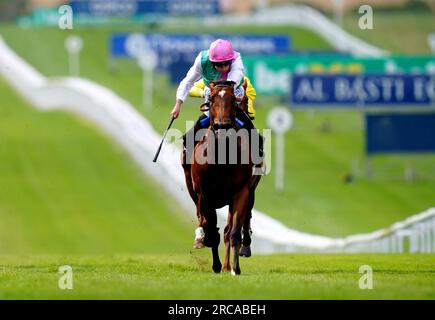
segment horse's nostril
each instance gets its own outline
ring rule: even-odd
[[[213,126],[215,130],[216,129],[228,129],[232,127],[232,125],[231,121],[223,121],[221,122],[215,122]]]

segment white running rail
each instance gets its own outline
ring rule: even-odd
[[[76,114],[91,121],[113,139],[118,142],[137,163],[143,171],[159,183],[195,218],[195,209],[186,189],[182,169],[179,163],[179,150],[172,144],[166,144],[163,148],[158,162],[153,164],[152,159],[161,138],[154,130],[149,121],[141,115],[126,101],[110,90],[93,82],[79,78],[61,78],[47,79],[11,50],[0,36],[0,75],[32,105],[41,110],[62,109]],[[300,232],[289,228],[256,209],[253,213],[252,228],[254,232],[252,245],[255,253],[301,252],[404,252],[408,247],[405,241],[409,241],[409,252],[435,252],[435,207],[420,214],[411,217],[388,228],[371,233],[351,236],[344,238],[332,238]],[[218,210],[221,231],[226,219],[227,208]]]
[[[376,57],[389,54],[388,51],[383,50],[367,43],[345,31],[318,11],[306,5],[288,5],[286,6],[279,6],[259,11],[253,14],[245,15],[230,15],[215,17],[209,17],[203,22],[207,25],[215,26],[230,25],[255,25],[259,26],[264,25],[266,26],[277,25],[281,26],[286,25],[298,26],[312,31],[320,36],[338,50],[344,52],[349,53],[355,56],[369,56]]]

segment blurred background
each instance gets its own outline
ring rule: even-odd
[[[257,190],[256,207],[291,228],[306,232],[335,237],[368,232],[384,227],[435,206],[435,2],[431,0],[315,0],[285,1],[281,0],[201,1],[130,0],[116,1],[0,0],[0,34],[7,46],[54,83],[61,77],[79,76],[105,86],[127,101],[161,133],[166,128],[178,84],[190,67],[196,54],[218,37],[228,37],[243,57],[247,73],[257,91],[255,124],[259,129],[268,128],[268,114],[276,106],[286,106],[293,116],[293,125],[285,134],[285,173],[283,190],[276,190],[274,171],[263,178]],[[51,253],[182,252],[190,248],[196,222],[154,178],[145,174],[120,146],[89,121],[62,111],[40,112],[18,93],[4,77],[0,82],[0,253]],[[156,66],[141,66],[128,46],[130,35],[138,35],[157,55]],[[197,119],[201,99],[188,98],[174,127],[186,131],[185,121]],[[73,9],[73,28],[59,28],[59,20],[65,14],[58,9],[65,4]],[[361,5],[372,6],[372,21],[367,10],[359,12]],[[275,146],[272,139],[272,166]],[[143,90],[153,93],[144,98]],[[73,43],[68,51],[67,40]]]

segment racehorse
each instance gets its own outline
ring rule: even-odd
[[[251,143],[250,134],[246,140],[236,134],[241,130],[240,121],[236,116],[240,111],[234,95],[234,83],[227,81],[218,81],[210,83],[211,94],[208,103],[201,105],[201,111],[209,111],[210,119],[210,125],[205,131],[203,137],[195,146],[192,155],[192,159],[186,159],[186,152],[182,153],[182,160],[186,183],[189,193],[196,206],[199,226],[196,230],[195,247],[200,248],[204,246],[211,247],[213,260],[212,270],[216,273],[223,271],[230,271],[230,253],[232,247],[233,253],[233,265],[231,271],[233,275],[240,275],[239,255],[249,257],[251,253],[250,221],[255,198],[255,190],[261,176],[253,174],[253,164],[251,158]],[[219,258],[218,248],[220,241],[219,228],[217,228],[217,218],[216,209],[220,208],[229,205],[227,224],[224,231],[225,254],[223,268]],[[229,129],[236,133],[235,149],[231,149],[226,142],[228,138],[226,133]],[[226,155],[224,163],[218,162],[220,150],[215,148],[224,140]],[[228,162],[231,151],[235,151],[237,162]],[[247,98],[240,103],[240,109],[246,109]]]

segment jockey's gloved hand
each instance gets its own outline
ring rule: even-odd
[[[234,89],[234,94],[237,100],[241,101],[243,98],[245,94],[245,91],[243,87],[241,86],[239,86]]]
[[[208,101],[209,103],[209,97],[211,93],[211,89],[207,86],[205,86],[203,92],[204,90],[204,96],[206,104]]]

